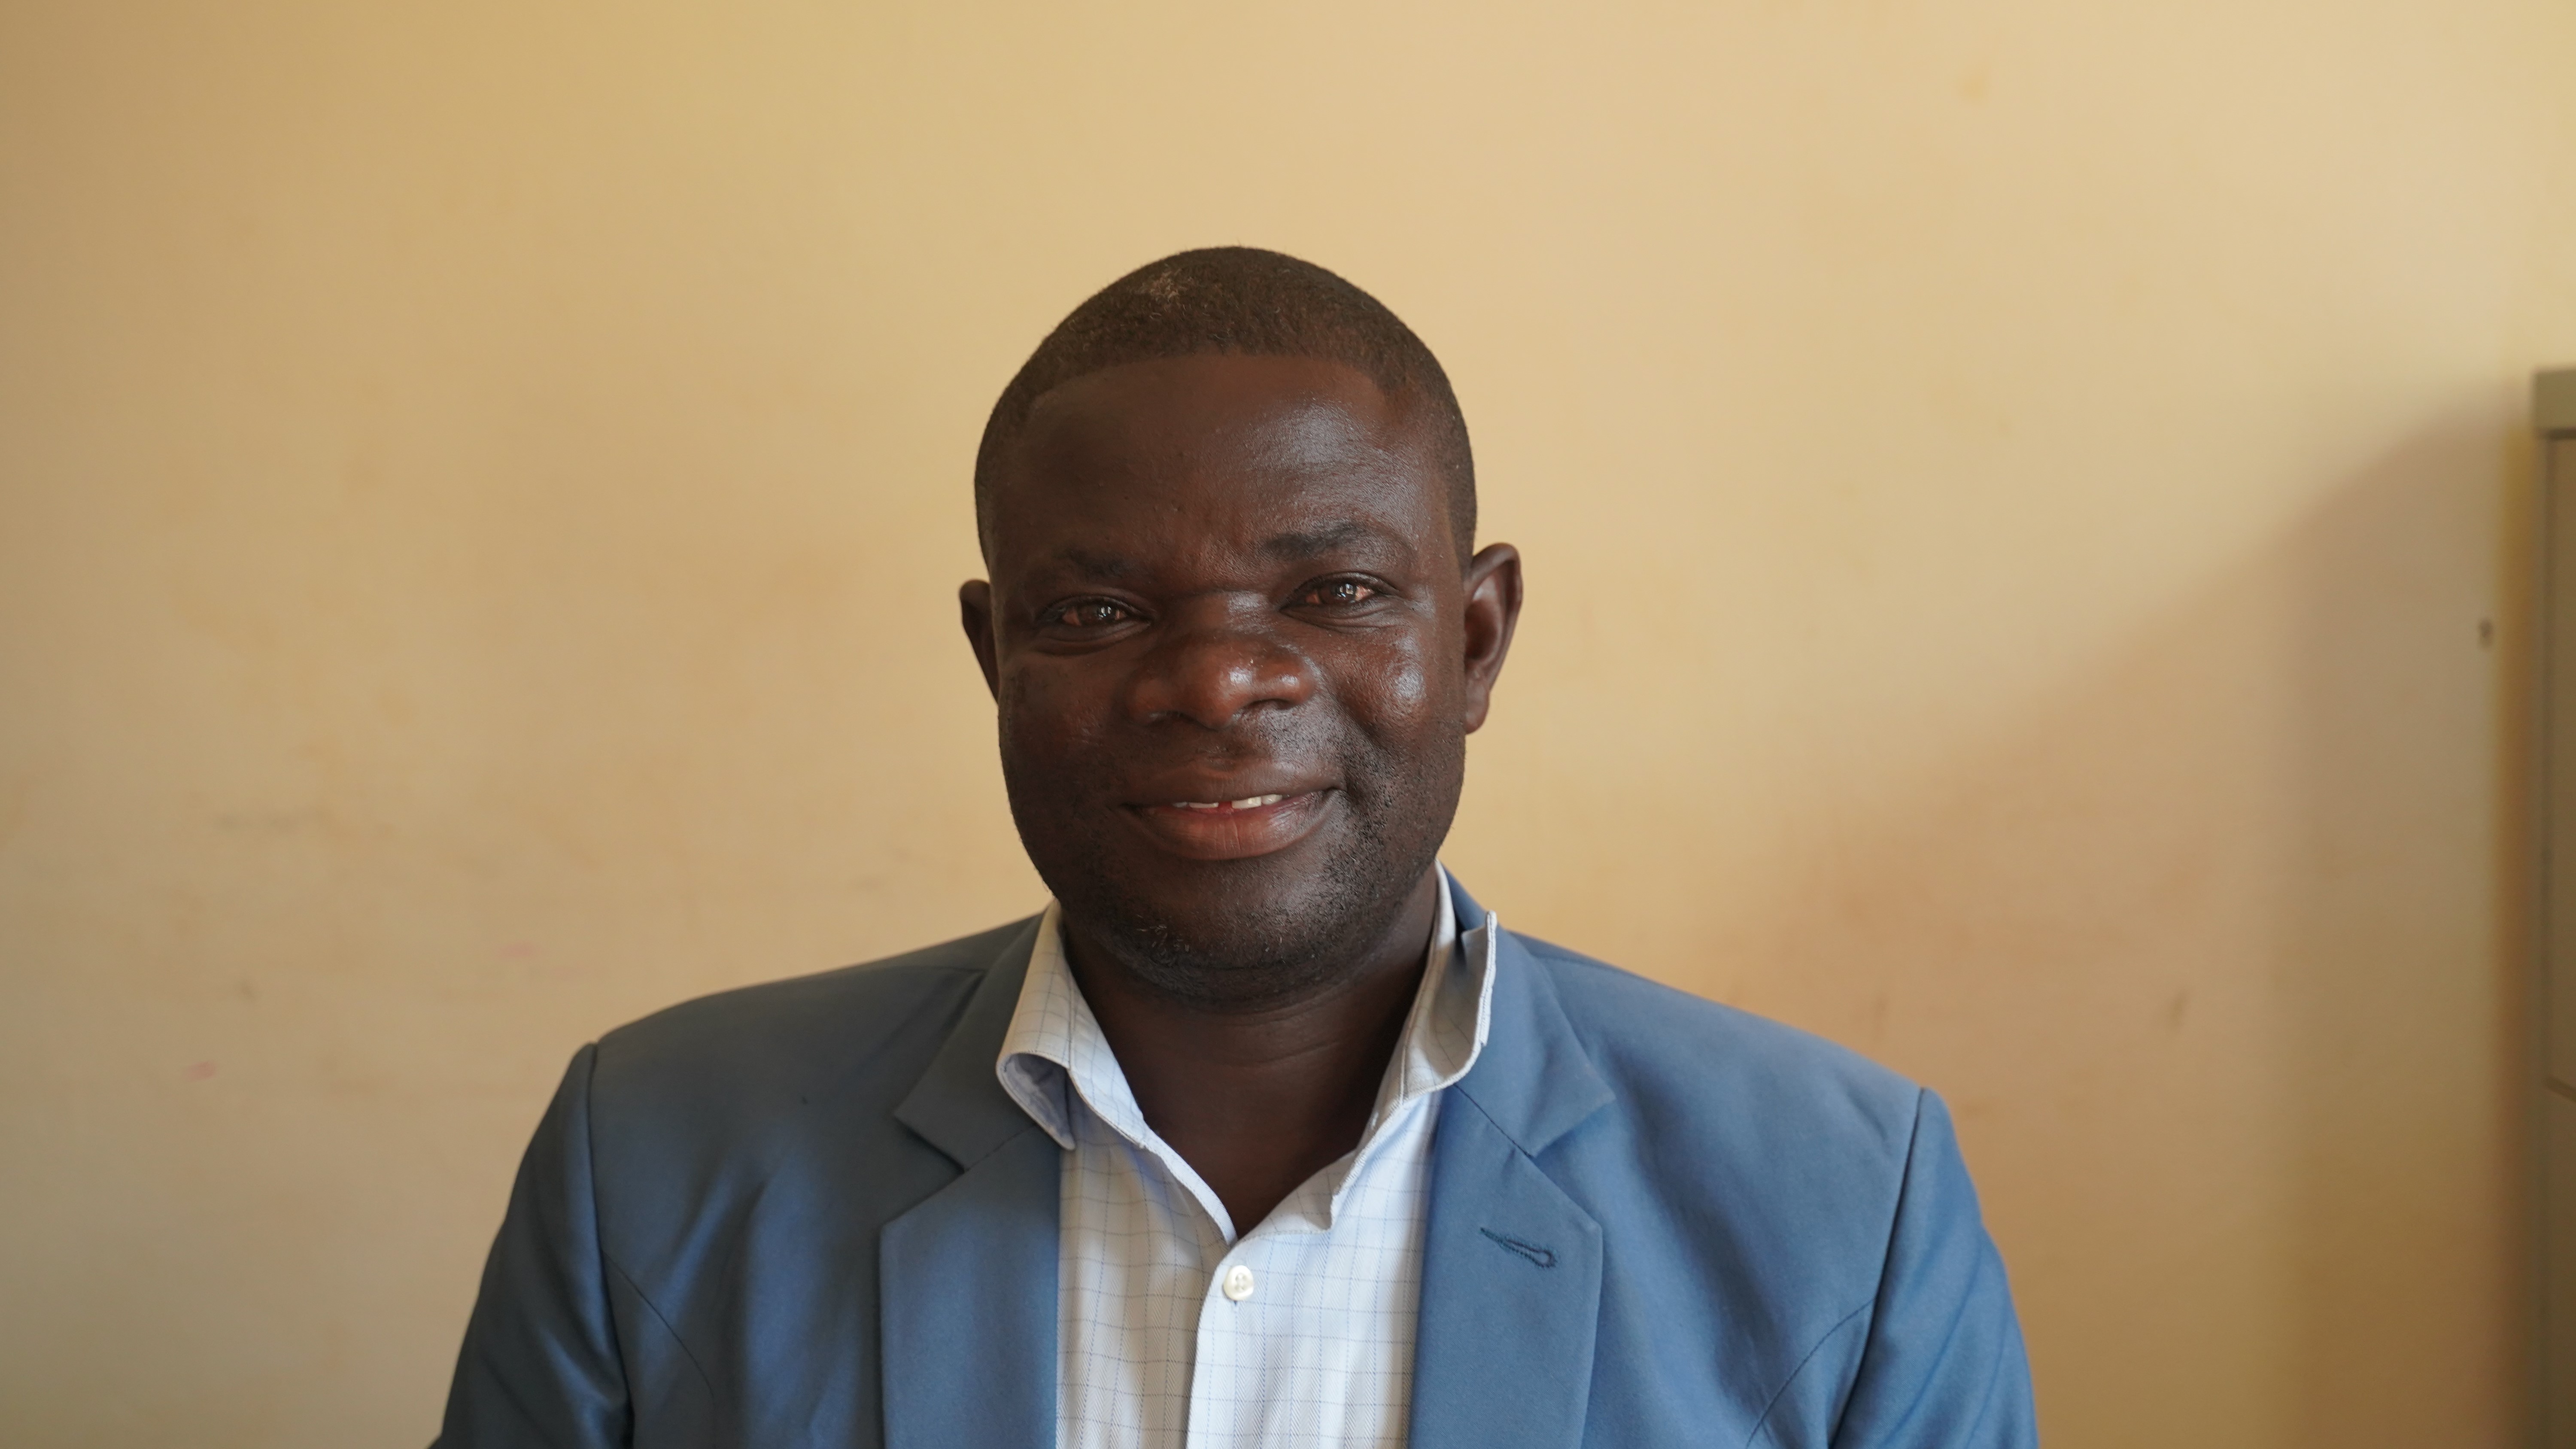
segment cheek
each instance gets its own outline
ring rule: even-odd
[[[1331,670],[1350,714],[1371,734],[1388,739],[1416,736],[1439,725],[1453,693],[1434,667],[1432,641],[1409,635],[1396,645],[1354,652]]]
[[[1102,736],[1108,715],[1109,691],[1087,672],[1064,668],[1061,661],[1039,659],[1012,664],[1002,671],[998,701],[1003,749],[1015,761],[1058,768],[1089,753]]]

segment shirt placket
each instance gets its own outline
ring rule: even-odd
[[[1259,1442],[1276,1367],[1271,1361],[1287,1303],[1286,1260],[1280,1231],[1268,1230],[1243,1235],[1215,1259],[1202,1296],[1190,1403],[1188,1443],[1194,1449],[1227,1449]]]

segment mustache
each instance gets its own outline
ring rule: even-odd
[[[1159,783],[1184,779],[1250,780],[1264,788],[1335,786],[1357,794],[1374,793],[1376,781],[1398,766],[1393,749],[1361,733],[1284,720],[1211,732],[1192,725],[1156,726],[1101,740],[1104,783],[1128,793],[1145,791],[1134,803],[1160,803]],[[1205,798],[1180,794],[1171,798]]]

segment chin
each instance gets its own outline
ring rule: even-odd
[[[1108,948],[1136,978],[1175,998],[1208,1007],[1256,1008],[1301,994],[1360,964],[1400,912],[1436,856],[1437,839],[1393,851],[1381,837],[1372,849],[1337,840],[1329,848],[1226,862],[1084,861],[1108,869],[1041,870],[1066,912],[1087,938]]]

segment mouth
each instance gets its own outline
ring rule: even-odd
[[[1129,812],[1164,849],[1187,858],[1213,861],[1252,858],[1286,848],[1312,832],[1323,819],[1332,790],[1318,789],[1299,792],[1262,793],[1231,800],[1162,802],[1128,807]]]

